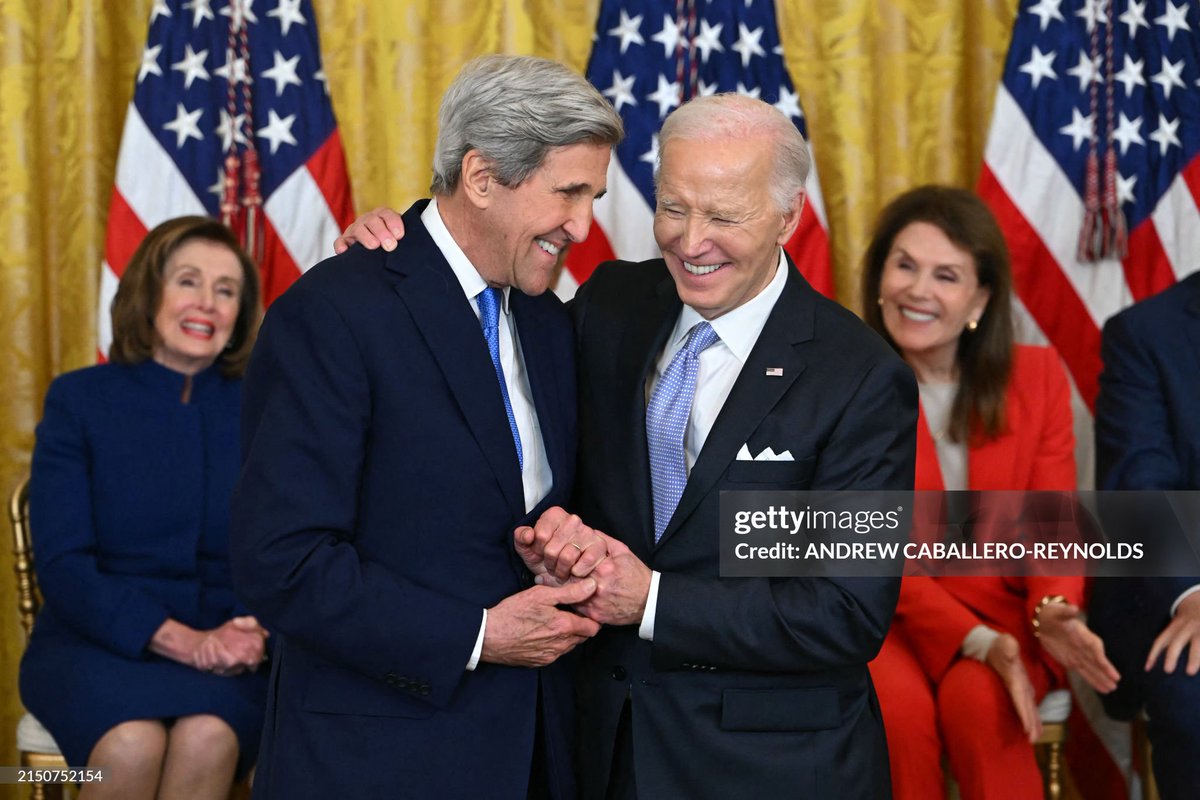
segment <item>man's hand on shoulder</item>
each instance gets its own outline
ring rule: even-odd
[[[389,207],[378,207],[357,218],[334,242],[334,252],[340,255],[356,242],[371,250],[381,247],[389,252],[395,249],[398,241],[404,234],[404,225],[400,214]]]
[[[488,611],[480,661],[524,667],[540,667],[551,663],[600,631],[599,623],[557,607],[582,603],[596,591],[596,583],[589,578],[559,587],[549,586],[535,586],[506,598]]]

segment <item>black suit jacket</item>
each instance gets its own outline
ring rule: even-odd
[[[243,469],[233,500],[232,564],[238,592],[278,641],[254,797],[525,798],[540,694],[544,715],[552,795],[565,800],[575,794],[570,765],[572,722],[570,677],[561,664],[537,671],[484,664],[466,672],[484,609],[531,584],[511,544],[513,527],[535,516],[526,515],[519,467],[496,376],[477,318],[452,271],[420,221],[422,202],[405,214],[406,237],[392,254],[358,247],[314,267],[273,304],[265,320],[244,384]],[[566,501],[573,481],[576,442],[573,338],[567,313],[554,296],[528,297],[515,290],[509,296],[555,485],[537,510]]]
[[[1105,324],[1102,341],[1103,368],[1095,418],[1097,455],[1096,486],[1103,490],[1200,490],[1200,320],[1200,272],[1165,291],[1117,314]],[[1130,718],[1142,705],[1145,660],[1154,639],[1170,620],[1170,606],[1183,591],[1197,584],[1200,578],[1153,577],[1097,581],[1089,611],[1090,624],[1104,639],[1111,658],[1123,676],[1117,691],[1104,697],[1106,709],[1115,717]],[[1145,536],[1184,536],[1180,530],[1157,526],[1147,531],[1147,516],[1139,507],[1133,526],[1138,541]],[[1163,516],[1177,526],[1169,512]]]
[[[577,508],[585,521],[623,540],[649,567],[662,572],[653,644],[638,638],[636,626],[606,628],[584,648],[579,685],[583,796],[604,797],[621,706],[630,697],[637,791],[641,798],[877,798],[890,796],[886,745],[880,712],[866,666],[883,642],[897,600],[899,579],[719,579],[718,574],[718,502],[721,489],[912,489],[918,397],[912,373],[890,348],[852,314],[814,291],[794,269],[703,447],[674,516],[659,543],[654,545],[645,421],[645,384],[682,307],[663,261],[604,264],[581,289],[571,311],[577,327],[581,442]],[[790,449],[794,462],[737,462],[735,453],[747,442],[751,452]],[[783,377],[766,377],[767,367],[783,367]]]

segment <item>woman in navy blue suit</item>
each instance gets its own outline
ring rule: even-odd
[[[210,218],[185,217],[163,223],[148,234],[125,270],[112,307],[114,339],[109,363],[61,375],[50,386],[33,456],[30,496],[31,527],[44,604],[21,665],[20,688],[25,706],[48,728],[70,764],[105,768],[104,782],[84,786],[83,798],[226,797],[236,773],[253,764],[264,711],[266,631],[238,604],[231,587],[228,560],[229,500],[240,462],[238,435],[241,375],[249,356],[260,315],[258,271],[226,227]]]

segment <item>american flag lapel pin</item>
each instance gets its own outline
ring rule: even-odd
[[[768,367],[765,371],[766,377],[783,377],[784,372],[782,367]]]

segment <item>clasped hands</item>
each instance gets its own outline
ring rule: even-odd
[[[579,518],[556,506],[547,510],[532,527],[520,527],[514,533],[514,546],[538,585],[509,596],[488,611],[480,661],[526,667],[544,667],[597,633],[602,625],[628,625],[641,623],[649,590],[651,571],[622,543],[584,524]]]
[[[154,633],[147,647],[153,653],[199,670],[223,676],[235,676],[248,670],[255,671],[265,659],[265,641],[269,634],[253,616],[237,616],[210,630],[199,630],[171,618],[166,619]]]
[[[577,612],[601,624],[614,625],[640,624],[644,613],[651,580],[651,571],[621,542],[584,524],[580,518],[556,506],[546,510],[533,527],[520,527],[514,533],[516,550],[539,585],[560,586],[592,579],[596,589],[588,598],[572,605]]]
[[[206,632],[193,653],[193,665],[198,669],[224,676],[235,676],[247,670],[256,671],[265,658],[265,642],[269,634],[253,616],[241,616],[232,618],[220,626]]]

